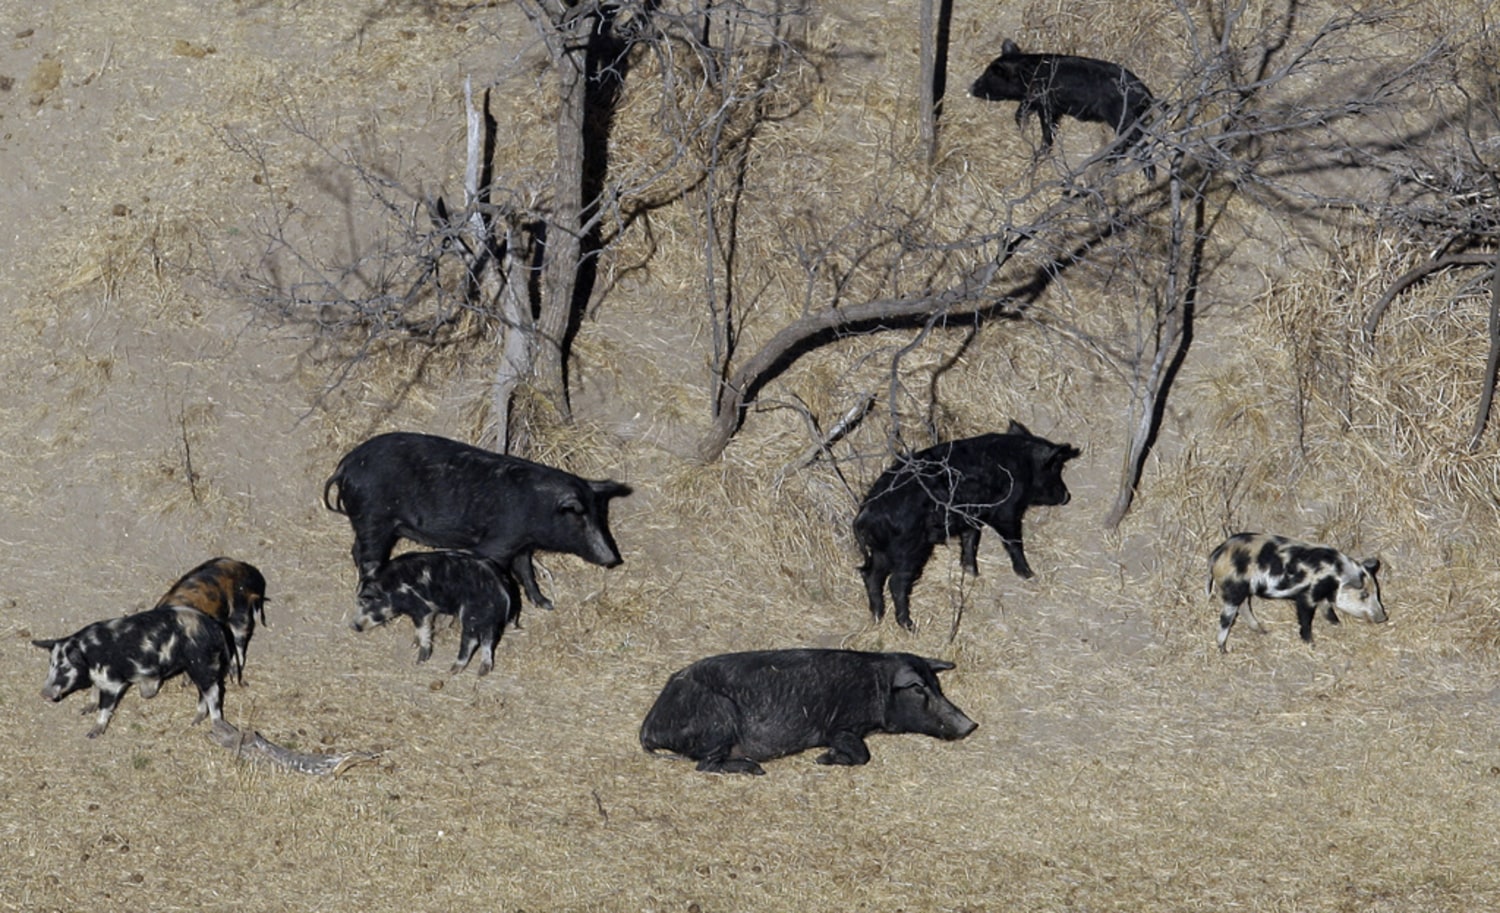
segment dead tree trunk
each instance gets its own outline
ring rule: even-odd
[[[946,85],[946,69],[952,7],[952,0],[921,0],[919,16],[920,42],[920,84],[919,88],[920,120],[920,141],[927,164],[932,165],[937,158],[939,124]]]
[[[1145,462],[1161,426],[1167,394],[1191,344],[1207,232],[1206,192],[1210,177],[1204,172],[1186,188],[1180,163],[1174,165],[1170,186],[1170,209],[1171,215],[1166,281],[1157,304],[1155,321],[1147,337],[1141,340],[1137,352],[1130,418],[1130,439],[1117,493],[1104,522],[1107,529],[1116,529],[1132,505]]]
[[[542,15],[533,17],[548,34],[559,91],[556,132],[556,159],[551,211],[542,242],[542,300],[536,326],[535,384],[565,422],[571,419],[566,367],[568,341],[572,332],[585,232],[585,128],[588,115],[588,52],[590,35],[598,27],[599,15],[595,3],[574,5],[561,0],[544,0],[537,4]]]
[[[498,306],[501,358],[492,387],[491,405],[496,451],[508,453],[511,440],[510,415],[514,390],[532,376],[534,327],[527,288],[525,244],[513,213],[485,214],[493,209],[486,194],[492,178],[489,167],[493,146],[493,122],[488,115],[488,91],[476,107],[470,79],[465,80],[467,151],[465,178],[465,203],[468,216],[466,227],[470,252],[469,299],[485,312]]]

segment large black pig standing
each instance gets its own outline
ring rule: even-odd
[[[1065,462],[1081,454],[1077,448],[1035,436],[1022,424],[1012,420],[1006,434],[990,434],[944,443],[902,458],[878,477],[863,501],[852,525],[865,560],[861,567],[871,613],[878,623],[885,613],[884,591],[888,580],[898,623],[909,630],[915,628],[910,616],[910,593],[936,546],[956,534],[960,536],[962,567],[977,577],[977,553],[982,526],[989,526],[999,534],[1017,574],[1025,579],[1033,576],[1022,546],[1021,518],[1029,505],[1064,505],[1071,497],[1061,475]]]
[[[874,653],[843,650],[794,649],[726,654],[704,658],[672,675],[644,720],[639,738],[646,751],[667,751],[695,760],[699,771],[764,774],[760,762],[821,746],[829,749],[815,760],[824,765],[863,765],[871,758],[864,739],[873,732],[922,734],[948,740],[963,739],[978,726],[944,696],[935,673],[952,669],[953,664],[904,653]]]
[[[398,538],[437,548],[465,550],[488,558],[513,571],[532,603],[550,609],[553,605],[538,589],[531,557],[535,550],[566,552],[607,568],[623,562],[608,526],[609,500],[630,494],[630,486],[614,481],[584,479],[562,470],[436,436],[409,432],[394,432],[376,436],[355,447],[342,459],[324,487],[323,500],[328,509],[348,516],[356,539],[352,551],[363,591],[385,565]]]

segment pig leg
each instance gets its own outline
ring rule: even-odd
[[[511,570],[524,589],[527,597],[533,604],[550,611],[554,609],[554,604],[545,596],[541,593],[536,578],[532,554],[530,551],[524,551],[514,557],[511,563]]]
[[[909,543],[905,551],[898,552],[891,560],[892,568],[889,584],[897,622],[908,631],[915,631],[915,626],[910,615],[910,594],[916,582],[920,579],[926,563],[931,557],[935,546],[929,542],[923,542],[913,545]]]
[[[416,642],[418,649],[417,663],[425,662],[431,657],[433,646],[433,613],[429,610],[413,616]]]
[[[978,527],[968,527],[960,534],[961,554],[961,567],[972,576],[979,576],[977,565],[977,551],[979,546],[981,532]]]
[[[1219,629],[1217,636],[1218,649],[1220,653],[1227,653],[1227,639],[1238,615],[1239,606],[1230,604],[1226,600],[1221,611]]]
[[[746,758],[727,757],[728,758],[706,758],[698,762],[696,769],[703,772],[730,773],[757,775],[764,775],[765,771],[756,761]]]
[[[1025,580],[1035,576],[1027,561],[1022,544],[1021,520],[1019,515],[1006,513],[993,519],[990,524],[1000,536],[1007,552],[1011,559],[1013,571]]]
[[[1024,131],[1026,118],[1032,113],[1032,106],[1028,101],[1023,99],[1018,105],[1014,114],[1014,118],[1017,128]]]
[[[449,674],[456,674],[465,669],[478,648],[478,641],[471,638],[466,631],[461,640],[459,651],[454,663],[450,666]]]
[[[1037,108],[1038,119],[1041,127],[1042,139],[1040,151],[1044,153],[1052,149],[1054,142],[1056,128],[1061,119],[1061,112],[1053,107],[1047,96],[1044,96]]]
[[[352,557],[358,571],[362,589],[386,563],[399,537],[392,523],[382,518],[379,522],[354,523],[355,540],[352,550]]]
[[[232,651],[230,659],[229,668],[230,673],[234,675],[238,684],[243,686],[243,677],[244,655],[242,651],[236,648]]]
[[[895,616],[899,625],[909,631],[915,632],[915,626],[910,615],[910,594],[921,573],[921,567],[914,569],[903,567],[893,572],[890,578],[891,597],[895,607]]]
[[[874,622],[878,624],[883,618],[886,608],[884,594],[886,583],[891,573],[888,559],[884,551],[871,551],[865,563],[860,569],[865,585],[868,603]]]
[[[120,698],[129,683],[117,683],[106,680],[96,682],[99,690],[98,715],[96,723],[87,734],[88,738],[93,739],[105,733]]]
[[[1315,606],[1321,605],[1326,619],[1332,624],[1339,624],[1339,619],[1335,612],[1335,603],[1339,589],[1339,583],[1335,578],[1323,578],[1315,584],[1308,595]]]
[[[455,674],[466,668],[477,649],[481,657],[477,675],[482,677],[493,669],[497,622],[495,608],[479,609],[466,605],[460,608],[459,614],[462,630],[461,644],[458,656],[450,670],[450,674]]]
[[[829,750],[816,759],[817,763],[827,765],[860,766],[867,763],[870,759],[868,747],[862,738],[854,732],[843,731],[834,733],[830,740]]]
[[[1299,635],[1304,642],[1311,643],[1313,639],[1312,630],[1312,623],[1316,613],[1316,605],[1306,592],[1297,594],[1295,602],[1299,627]]]
[[[210,717],[216,722],[222,719],[222,710],[223,692],[219,682],[210,682],[206,689],[200,688],[200,697],[197,712],[190,724],[195,725]]]
[[[206,659],[192,663],[187,670],[188,676],[197,687],[200,695],[197,712],[190,724],[195,725],[210,717],[215,723],[222,719],[224,668],[222,661],[216,663]]]
[[[480,643],[480,663],[477,670],[477,675],[480,677],[486,676],[494,667],[494,656],[495,646],[493,641],[486,641]]]
[[[1219,585],[1219,592],[1222,602],[1219,631],[1217,640],[1220,653],[1227,652],[1226,642],[1230,629],[1234,624],[1237,617],[1242,611],[1251,627],[1259,633],[1265,633],[1265,628],[1254,615],[1251,609],[1249,585],[1242,581],[1225,581]]]

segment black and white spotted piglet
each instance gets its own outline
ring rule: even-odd
[[[104,733],[122,694],[132,684],[139,684],[143,697],[154,697],[163,681],[185,672],[199,690],[199,703],[194,725],[209,716],[215,721],[222,719],[223,685],[233,656],[222,625],[193,608],[165,607],[92,624],[69,636],[54,640],[33,640],[34,645],[51,652],[51,665],[40,695],[53,703],[76,691],[93,686],[99,693],[97,722],[87,735],[91,739]]]
[[[493,669],[495,646],[505,627],[519,616],[519,590],[512,576],[497,563],[482,556],[456,551],[417,551],[403,554],[389,561],[361,586],[359,593],[359,613],[351,625],[357,632],[381,625],[401,614],[410,618],[415,626],[420,663],[431,657],[434,615],[443,614],[457,616],[462,632],[459,653],[449,673],[457,673],[466,667],[477,650],[480,654],[479,676],[485,675]]]
[[[1375,623],[1384,623],[1388,618],[1380,600],[1376,576],[1381,563],[1376,557],[1357,562],[1332,547],[1301,542],[1280,536],[1255,533],[1240,533],[1223,542],[1209,555],[1209,596],[1218,595],[1222,604],[1217,640],[1220,652],[1227,652],[1226,639],[1238,615],[1242,612],[1253,629],[1263,634],[1265,630],[1250,608],[1251,596],[1292,600],[1296,605],[1301,640],[1312,641],[1312,622],[1320,606],[1330,624],[1340,621],[1335,610]]]

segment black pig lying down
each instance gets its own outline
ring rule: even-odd
[[[217,557],[204,562],[180,578],[157,603],[156,607],[181,606],[192,608],[212,617],[227,627],[234,646],[232,671],[241,683],[248,644],[254,632],[257,615],[264,624],[265,578],[253,565],[226,557]]]
[[[498,454],[442,437],[406,432],[377,435],[352,449],[324,485],[324,506],[349,518],[355,537],[353,556],[363,588],[386,563],[397,540],[403,538],[434,548],[466,550],[493,560],[514,572],[533,604],[553,608],[537,587],[531,553],[538,550],[570,553],[603,567],[614,567],[623,562],[608,526],[609,501],[630,494],[630,486],[610,480],[590,480],[521,458]]]
[[[646,751],[667,751],[695,760],[699,771],[764,774],[761,762],[817,747],[829,749],[816,759],[819,764],[863,765],[871,758],[864,739],[872,732],[923,734],[947,740],[963,739],[978,726],[944,697],[935,673],[954,668],[950,663],[903,653],[875,653],[840,650],[796,649],[726,654],[705,658],[673,674],[644,720],[639,738]]]
[[[1071,496],[1061,476],[1065,463],[1081,453],[1077,448],[1035,436],[1021,423],[1012,421],[1006,434],[987,434],[942,444],[903,457],[881,474],[870,488],[853,522],[853,531],[865,558],[861,568],[871,613],[878,623],[885,613],[884,592],[888,581],[898,623],[909,630],[915,628],[910,615],[910,593],[936,546],[956,534],[960,537],[962,568],[977,577],[977,552],[982,528],[987,525],[999,534],[1017,575],[1027,579],[1034,576],[1022,548],[1022,516],[1030,505],[1065,505]]]
[[[505,627],[519,616],[519,595],[514,581],[503,568],[486,558],[457,551],[408,552],[389,561],[360,593],[360,612],[351,625],[357,631],[384,624],[400,614],[409,617],[415,626],[418,648],[418,662],[426,662],[432,653],[433,618],[437,614],[457,615],[461,630],[460,647],[450,675],[464,670],[477,650],[481,656],[477,675],[484,676],[493,669],[495,647]]]
[[[1014,118],[1019,128],[1033,111],[1037,113],[1041,125],[1043,153],[1052,148],[1056,125],[1065,114],[1081,121],[1103,123],[1116,130],[1118,149],[1128,149],[1144,140],[1141,123],[1155,99],[1143,81],[1120,64],[1084,57],[1046,53],[1024,53],[1008,38],[1002,45],[1002,53],[971,86],[971,95],[986,100],[1019,102]],[[1155,167],[1148,162],[1144,168],[1148,180],[1155,180]]]
[[[120,697],[131,683],[138,683],[143,697],[154,697],[163,681],[185,672],[199,690],[199,703],[194,725],[209,716],[215,721],[222,720],[223,682],[232,657],[222,624],[198,611],[187,607],[164,607],[92,624],[63,639],[32,641],[38,647],[50,651],[51,661],[48,676],[40,694],[53,703],[80,689],[94,686],[99,692],[97,723],[87,734],[90,739],[105,733]]]

